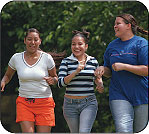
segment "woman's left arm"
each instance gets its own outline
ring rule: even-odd
[[[49,76],[48,77],[44,77],[44,78],[49,85],[53,85],[57,84],[58,80],[58,77],[56,72],[56,68],[54,67],[53,69],[49,70],[48,69]]]
[[[103,93],[104,91],[104,87],[102,79],[102,77],[98,78],[100,77],[96,77],[95,82],[96,86],[96,90],[100,93]]]
[[[133,65],[122,63],[114,63],[112,66],[113,70],[116,71],[122,71],[123,70],[128,71],[137,75],[144,76],[148,76],[148,65]]]

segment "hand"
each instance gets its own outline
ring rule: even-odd
[[[77,69],[76,70],[77,74],[78,73],[82,70],[83,70],[85,66],[85,62],[80,62],[80,63]]]
[[[115,71],[119,71],[124,70],[124,68],[126,64],[122,63],[114,63],[112,66],[113,70]]]
[[[1,81],[1,92],[3,92],[4,91],[5,83],[4,81]]]
[[[54,85],[55,83],[55,78],[50,76],[48,77],[44,77],[44,78],[49,85]]]
[[[97,77],[102,77],[102,76],[104,73],[104,66],[100,66],[95,70],[94,75]]]
[[[104,91],[104,87],[102,82],[100,83],[98,83],[97,87],[96,85],[96,89],[99,93],[103,93]]]

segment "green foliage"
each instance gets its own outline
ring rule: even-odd
[[[86,29],[91,33],[90,37],[89,46],[87,53],[93,56],[98,60],[100,65],[104,64],[103,63],[103,55],[106,48],[109,43],[114,39],[115,40],[113,27],[116,16],[122,13],[130,13],[139,21],[139,25],[148,30],[148,12],[146,8],[142,3],[135,1],[106,1],[102,2],[80,1],[79,2],[73,1],[56,1],[50,2],[42,1],[44,2],[18,1],[14,2],[10,2],[3,7],[1,14],[1,22],[2,52],[1,56],[3,57],[1,62],[2,64],[2,76],[4,75],[8,62],[10,58],[14,53],[23,51],[25,50],[25,46],[23,42],[25,33],[29,28],[33,27],[37,29],[41,32],[42,43],[41,48],[44,51],[51,51],[55,50],[58,52],[66,51],[66,56],[71,54],[71,47],[72,30],[77,30]],[[104,79],[105,92],[102,94],[96,93],[97,98],[99,103],[99,108],[96,120],[93,127],[92,132],[102,133],[107,132],[114,132],[115,130],[113,122],[108,103],[108,92],[109,80]],[[53,86],[53,95],[55,100],[56,106],[55,110],[56,118],[56,126],[51,130],[54,132],[70,132],[62,114],[63,96],[66,89],[58,89],[57,86]],[[16,93],[16,87],[18,87],[18,83],[15,82],[15,84],[11,84],[11,86],[7,86],[7,90],[4,94]],[[12,82],[17,81],[17,77],[15,77]],[[146,38],[148,36],[143,36]]]

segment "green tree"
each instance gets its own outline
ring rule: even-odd
[[[70,47],[72,35],[71,30],[77,30],[86,29],[91,33],[90,37],[89,46],[87,53],[95,57],[98,61],[101,66],[103,63],[103,55],[108,44],[114,39],[115,40],[113,27],[116,16],[122,13],[129,13],[133,15],[139,21],[139,25],[148,30],[148,12],[146,7],[141,3],[137,1],[107,1],[103,2],[97,1],[92,2],[90,1],[53,1],[45,2],[47,1],[40,2],[22,1],[14,2],[14,1],[6,4],[3,8],[1,12],[1,49],[2,47],[1,56],[1,72],[2,76],[4,75],[8,62],[10,58],[14,53],[23,51],[25,50],[25,46],[23,42],[25,34],[28,28],[34,27],[38,29],[41,33],[42,42],[41,49],[48,52],[53,51],[61,52],[65,50],[66,52],[66,56],[70,55],[71,51]],[[104,133],[105,132],[115,132],[113,121],[110,111],[108,103],[108,93],[109,79],[104,78],[105,92],[102,94],[96,93],[99,105],[97,117],[93,126],[92,132]],[[52,132],[70,132],[62,114],[63,96],[66,88],[59,89],[55,86],[52,86],[53,94],[56,105],[55,111],[56,117],[56,126],[52,130]],[[6,88],[6,91],[1,95],[17,94],[18,85],[16,73],[15,76]],[[8,131],[13,131],[4,124],[3,124]],[[2,117],[2,124],[4,119]],[[146,38],[148,36],[143,36]],[[14,122],[13,120],[11,126]]]

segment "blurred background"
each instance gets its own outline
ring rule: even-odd
[[[106,1],[102,2],[98,1],[90,2],[92,1],[46,1],[41,2],[33,1],[19,1],[17,2],[11,1],[4,6],[1,11],[1,78],[2,78],[7,68],[9,60],[14,53],[19,52],[25,51],[24,39],[25,33],[28,29],[33,27],[39,30],[41,34],[42,43],[40,47],[43,51],[50,52],[56,52],[58,53],[65,52],[65,58],[71,54],[71,45],[72,31],[85,29],[90,32],[89,47],[87,53],[97,59],[100,65],[104,64],[103,63],[103,55],[108,44],[115,38],[113,29],[115,18],[118,15],[122,13],[127,13],[131,14],[138,20],[138,24],[147,30],[148,28],[148,11],[146,7],[141,3],[137,1]],[[5,92],[1,93],[1,103],[0,107],[1,115],[1,121],[4,128],[8,131],[14,133],[19,133],[21,132],[19,124],[15,124],[16,112],[16,106],[15,101],[18,95],[18,78],[16,73],[10,82],[5,88]],[[115,132],[114,124],[109,107],[108,101],[109,95],[108,93],[109,79],[103,77],[104,83],[105,91],[102,95],[95,91],[99,105],[98,113],[92,129],[92,133],[111,133]],[[62,109],[63,101],[63,97],[65,92],[65,88],[59,89],[56,85],[52,87],[53,95],[56,105],[55,110],[56,122],[56,126],[52,128],[52,133],[69,133],[69,129],[63,116]],[[140,35],[147,39],[149,37]],[[58,73],[58,66],[57,71]]]

